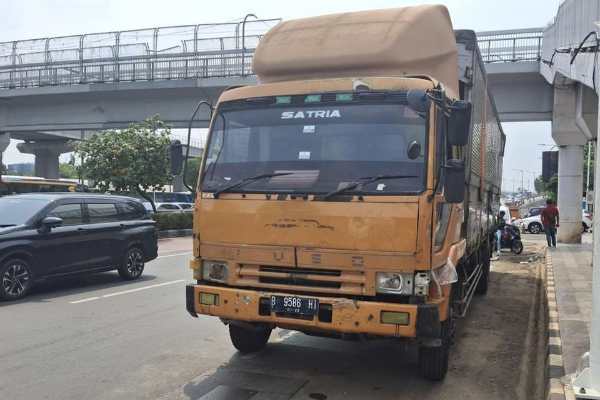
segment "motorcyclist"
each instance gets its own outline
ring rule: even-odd
[[[494,258],[498,257],[500,256],[501,246],[502,235],[504,231],[506,224],[504,216],[505,216],[505,211],[500,211],[498,217],[497,216],[496,230],[496,234],[497,250]]]

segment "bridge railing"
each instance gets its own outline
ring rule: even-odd
[[[0,89],[96,83],[125,82],[213,77],[218,76],[243,76],[251,74],[251,61],[256,47],[265,32],[281,20],[273,19],[211,25],[199,25],[157,28],[132,31],[114,32],[0,43]]]
[[[478,32],[477,35],[479,47],[482,55],[483,61],[487,63],[502,62],[529,61],[541,59],[543,28],[533,28],[529,29],[520,29],[500,31],[496,31]]]

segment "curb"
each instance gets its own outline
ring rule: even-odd
[[[193,236],[193,229],[180,229],[178,230],[173,230],[159,231],[159,239],[169,238],[182,237],[189,237]]]
[[[565,376],[564,363],[562,352],[562,344],[558,314],[554,277],[552,258],[552,254],[547,248],[545,254],[546,263],[545,274],[545,299],[546,297],[545,311],[547,318],[547,336],[546,375],[547,380],[546,391],[546,400],[561,400],[574,399],[574,395],[566,396],[572,392],[562,383],[561,378]]]

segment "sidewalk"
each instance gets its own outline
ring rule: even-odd
[[[584,244],[558,244],[556,249],[552,249],[547,252],[549,264],[552,265],[556,296],[557,320],[555,315],[550,314],[550,324],[558,322],[560,333],[560,340],[564,371],[557,370],[553,375],[560,374],[572,374],[576,371],[578,360],[585,352],[589,351],[589,343],[591,308],[592,278],[592,253],[591,234],[584,234]],[[565,386],[566,392],[572,392],[570,383]],[[560,378],[560,376],[554,376],[551,378]],[[567,393],[567,398],[571,397]]]

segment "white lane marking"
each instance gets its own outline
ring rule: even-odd
[[[69,303],[72,304],[77,304],[89,301],[100,299],[102,297],[90,297],[92,298],[88,298],[71,302]]]
[[[119,292],[112,293],[98,297],[93,297],[79,300],[68,303],[72,304],[76,304],[99,299],[104,298],[130,293],[139,291],[149,289],[163,286],[186,281],[184,278],[180,280],[172,281],[159,284],[152,285],[138,288]]]
[[[158,256],[157,259],[159,259],[163,258],[179,256],[193,254],[192,252],[184,252],[186,253],[169,254],[171,255]]]

